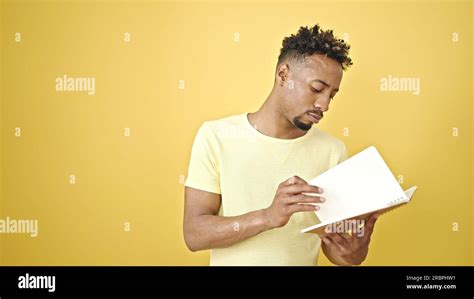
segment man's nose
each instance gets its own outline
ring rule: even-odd
[[[329,106],[330,99],[329,96],[320,96],[314,103],[314,107],[322,111],[322,112],[326,112],[328,110]]]

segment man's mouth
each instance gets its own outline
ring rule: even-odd
[[[323,116],[315,112],[309,112],[307,113],[309,117],[313,123],[316,123],[320,121],[322,117]]]

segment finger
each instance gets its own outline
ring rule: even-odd
[[[331,240],[331,241],[338,246],[341,250],[345,250],[348,246],[349,248],[349,241],[344,238],[337,233],[333,233],[329,236]]]
[[[374,213],[372,217],[373,219],[374,224],[380,216],[380,214],[378,213]]]
[[[290,204],[303,203],[323,203],[325,202],[325,198],[320,196],[312,196],[301,194],[297,194],[299,195],[296,195],[286,198],[286,203]]]
[[[320,237],[322,242],[324,245],[332,250],[336,249],[337,250],[339,251],[342,250],[341,246],[335,243],[331,238],[326,235],[322,237]]]
[[[342,243],[346,246],[347,245],[349,245],[349,243],[352,237],[347,233],[337,233],[338,237],[340,238]]]
[[[339,242],[338,243],[336,237],[334,233],[330,233],[330,234],[325,235],[325,239],[326,237],[329,241],[329,243],[332,247],[336,248],[341,251],[345,249],[344,248]]]
[[[365,239],[370,239],[372,234],[373,234],[375,222],[366,220],[365,222],[366,222],[363,228],[363,236],[361,236]]]
[[[346,247],[348,244],[348,240],[347,240],[342,236],[340,235],[342,234],[336,233],[335,233],[333,237],[333,241],[334,240],[338,243],[342,245],[344,247]]]
[[[330,239],[325,236],[320,236],[321,241],[326,245],[328,246],[332,245]]]
[[[337,233],[345,239],[349,241],[352,237],[349,233],[345,232],[346,233]]]
[[[290,186],[296,184],[306,184],[306,181],[301,178],[300,177],[295,175],[286,180],[284,183],[285,186]]]
[[[379,214],[378,213],[374,213],[368,218],[366,226],[366,228],[370,231],[368,232],[372,232],[375,224],[379,216]]]
[[[310,185],[305,183],[306,184],[296,184],[284,187],[283,187],[281,191],[286,194],[290,194],[293,195],[303,193],[314,193],[319,194],[323,193],[323,189],[319,187]]]
[[[376,218],[378,218],[379,215],[378,212],[374,212],[370,214],[368,214],[365,218],[366,220],[370,220]]]
[[[312,205],[308,204],[292,204],[294,205],[289,205],[288,212],[291,214],[299,212],[314,211],[312,212],[319,210],[319,206]]]

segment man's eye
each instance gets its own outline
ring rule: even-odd
[[[314,89],[316,88],[311,87],[311,90],[314,92],[320,92],[323,90]]]

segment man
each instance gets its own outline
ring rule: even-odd
[[[366,258],[370,240],[377,214],[373,214],[366,223],[364,236],[332,233],[321,238],[315,234],[304,234],[299,231],[316,223],[314,211],[324,208],[324,190],[305,182],[348,158],[344,142],[312,126],[320,121],[338,91],[344,70],[353,63],[348,56],[349,46],[343,40],[335,38],[331,30],[323,31],[317,24],[313,28],[301,27],[296,35],[285,38],[278,60],[273,89],[264,103],[257,112],[232,116],[217,120],[205,122],[198,131],[193,145],[185,190],[184,233],[185,242],[191,251],[212,249],[210,265],[316,265],[320,247],[331,262],[338,265],[359,265]]]

